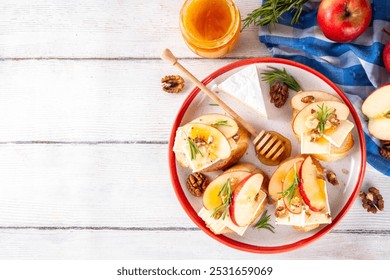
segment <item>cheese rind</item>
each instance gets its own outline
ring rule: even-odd
[[[263,117],[267,118],[266,106],[264,101],[256,65],[251,65],[246,67],[238,72],[234,74],[218,85],[218,88],[223,91],[235,98],[239,100],[249,107],[257,111]]]

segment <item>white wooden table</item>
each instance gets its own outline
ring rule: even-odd
[[[237,251],[216,242],[196,227],[187,216],[176,199],[168,174],[167,149],[171,126],[181,104],[193,87],[188,80],[183,93],[176,95],[165,94],[160,87],[160,78],[167,74],[177,74],[176,70],[159,59],[161,49],[170,47],[198,77],[202,78],[222,66],[244,58],[269,56],[268,51],[259,43],[255,26],[242,32],[239,46],[227,58],[215,60],[201,59],[190,52],[185,45],[179,31],[178,18],[181,1],[169,0],[87,0],[50,1],[46,0],[1,0],[0,8],[0,259],[181,259],[185,258],[274,259],[390,259],[390,215],[388,209],[376,215],[365,213],[358,199],[346,216],[329,234],[306,247],[292,252],[275,255],[260,255]],[[363,188],[373,185],[380,188],[386,202],[390,201],[390,180],[368,165]],[[243,16],[257,7],[259,0],[236,0]]]

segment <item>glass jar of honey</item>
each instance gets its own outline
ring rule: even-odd
[[[180,12],[180,27],[182,35],[188,47],[195,53],[200,56],[207,58],[216,58],[221,57],[229,53],[236,45],[238,41],[241,27],[241,20],[239,11],[233,0],[186,0]]]

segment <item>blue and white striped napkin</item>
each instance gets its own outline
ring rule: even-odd
[[[298,23],[292,26],[290,24],[293,13],[283,15],[275,29],[266,27],[260,27],[259,38],[272,53],[273,57],[280,57],[296,61],[311,67],[322,73],[335,83],[348,97],[360,116],[364,129],[367,146],[367,160],[375,169],[390,177],[390,161],[381,157],[379,153],[379,141],[368,134],[367,127],[367,120],[361,112],[362,101],[377,87],[390,82],[390,75],[384,67],[382,60],[382,52],[385,44],[390,41],[390,36],[381,30],[385,28],[390,32],[390,1],[378,0],[372,0],[373,14],[373,20],[368,30],[353,42],[341,44],[328,40],[322,33],[318,26],[316,17],[319,4],[318,0],[310,0],[305,5]]]

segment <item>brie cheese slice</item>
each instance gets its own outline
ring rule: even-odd
[[[198,216],[202,218],[205,222],[207,227],[211,229],[215,234],[221,234],[229,231],[229,230],[233,231],[239,235],[242,236],[245,232],[248,227],[249,226],[241,227],[240,227],[234,224],[231,219],[228,213],[224,219],[221,217],[218,219],[213,218],[212,215],[214,211],[212,210],[208,210],[203,207],[198,213]]]
[[[223,219],[215,219],[212,217],[213,211],[210,211],[206,209],[203,207],[198,213],[198,215],[205,223],[208,228],[210,228],[210,230],[216,234],[221,234],[225,232],[226,232],[227,228],[221,221]]]
[[[257,111],[263,117],[267,118],[267,114],[259,79],[256,65],[251,65],[246,67],[238,72],[234,74],[218,85],[218,88],[223,91],[242,102],[249,107]]]
[[[341,120],[340,123],[335,130],[325,131],[324,135],[322,136],[335,146],[339,148],[340,147],[341,147],[344,141],[353,128],[354,124],[348,120]]]
[[[326,186],[325,185],[326,201],[326,207],[319,212],[315,212],[311,210],[304,202],[302,208],[302,212],[299,214],[294,214],[289,212],[286,208],[287,214],[281,217],[277,217],[275,221],[276,224],[294,226],[303,227],[320,224],[329,224],[332,222],[331,213],[329,205],[329,201],[328,199]],[[286,207],[282,198],[277,201],[277,207],[281,206],[282,207]]]

